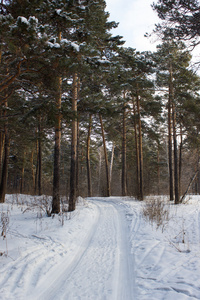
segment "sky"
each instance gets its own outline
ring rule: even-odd
[[[153,51],[156,50],[156,37],[150,39],[144,37],[145,32],[151,33],[154,28],[154,24],[159,22],[156,12],[154,12],[150,5],[153,3],[153,0],[106,0],[107,6],[106,11],[110,12],[110,21],[114,21],[119,22],[118,28],[112,31],[113,35],[119,35],[123,36],[126,42],[124,46],[129,47],[136,48],[137,51],[145,51],[149,50]]]

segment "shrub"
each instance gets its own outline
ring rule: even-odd
[[[157,228],[162,227],[162,231],[167,221],[169,221],[169,207],[166,203],[163,198],[149,197],[145,200],[145,202],[143,208],[143,214],[146,220],[148,220],[151,224],[155,223],[157,227]]]

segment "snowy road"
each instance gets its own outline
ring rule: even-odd
[[[93,216],[88,224],[88,228],[82,228],[83,231],[81,235],[81,222],[79,222],[78,234],[72,231],[74,241],[70,246],[68,238],[61,244],[53,238],[48,239],[48,236],[40,235],[31,236],[31,240],[35,237],[34,246],[28,249],[15,261],[9,267],[9,273],[7,277],[8,285],[6,289],[6,280],[4,280],[6,293],[7,297],[1,299],[24,299],[61,300],[89,299],[94,300],[135,300],[134,256],[131,253],[131,249],[128,224],[125,214],[125,207],[121,201],[112,200],[112,198],[106,199],[91,198],[88,203],[92,208],[92,212]]]
[[[48,218],[41,207],[42,203],[46,203],[46,197],[36,197],[25,195],[7,195],[7,203],[1,205],[0,217],[1,216],[0,230],[3,216],[8,216],[9,221],[5,240],[0,235],[0,300],[110,300],[191,300],[200,299],[200,196],[194,196],[184,205],[175,206],[168,202],[164,202],[169,213],[169,219],[158,228],[156,224],[148,221],[144,218],[143,211],[146,204],[132,198],[120,197],[80,199],[74,212]],[[155,195],[148,200],[155,199]]]
[[[49,300],[58,299],[109,299],[129,300],[134,299],[134,278],[132,277],[134,265],[132,259],[130,247],[128,240],[126,223],[123,211],[119,204],[115,204],[110,201],[103,201],[91,200],[95,205],[97,209],[97,217],[87,236],[80,246],[78,251],[69,264],[66,256],[66,263],[62,265],[62,272],[55,275],[52,281],[48,280],[50,288],[49,287],[40,294],[39,299]]]

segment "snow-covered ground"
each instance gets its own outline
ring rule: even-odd
[[[47,217],[45,212],[49,199],[45,197],[34,197],[23,195],[7,195],[5,204],[0,204],[0,228],[5,235],[0,237],[0,300],[7,300],[54,300],[73,300],[77,299],[106,300],[130,300],[134,299],[153,300],[167,299],[171,300],[200,299],[200,196],[188,197],[186,203],[176,206],[167,202],[164,208],[166,219],[159,224],[149,222],[143,215],[144,210],[150,209],[156,196],[149,199],[150,207],[143,202],[138,202],[131,198],[121,198],[117,197],[80,199],[75,212]]]

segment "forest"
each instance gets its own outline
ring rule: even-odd
[[[123,37],[111,35],[111,30],[119,25],[114,21],[108,21],[109,14],[106,10],[106,0],[31,0],[1,0],[0,7],[0,198],[0,202],[4,203],[6,193],[16,193],[36,195],[52,195],[52,213],[59,213],[63,197],[67,197],[70,211],[75,210],[77,196],[133,196],[142,201],[146,195],[169,195],[169,199],[176,204],[180,203],[187,192],[198,194],[200,190],[199,157],[200,127],[200,78],[198,72],[199,63],[192,60],[192,50],[198,47],[200,27],[200,7],[197,0],[173,1],[159,0],[151,6],[157,13],[161,22],[155,25],[154,35],[158,35],[159,43],[155,52],[140,52],[136,49],[124,47]]]

